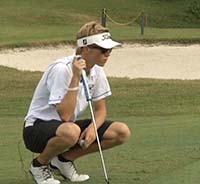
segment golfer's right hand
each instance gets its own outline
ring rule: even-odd
[[[85,149],[89,147],[96,139],[96,135],[94,129],[93,124],[90,124],[93,126],[90,126],[84,130],[80,136],[79,141],[79,142],[83,140],[84,140],[83,144],[80,146],[84,149]]]
[[[80,58],[80,56],[75,56],[73,62],[73,76],[76,77],[80,78],[81,77],[82,69],[86,68],[86,63],[84,59]]]

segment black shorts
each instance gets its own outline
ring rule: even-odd
[[[47,143],[49,140],[50,139],[56,136],[56,131],[57,129],[63,122],[56,120],[45,121],[38,119],[34,122],[34,125],[32,126],[27,127],[23,129],[23,137],[26,148],[35,153],[41,153],[44,149],[45,148]],[[101,141],[105,132],[108,128],[113,122],[111,121],[105,121],[102,125],[98,130],[98,133],[100,141]],[[91,119],[87,119],[83,120],[79,120],[75,122],[74,123],[80,127],[82,133],[87,127],[88,127],[91,122]]]

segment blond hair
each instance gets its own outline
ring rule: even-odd
[[[108,28],[106,28],[102,26],[98,23],[94,21],[90,21],[92,22],[89,22],[82,26],[78,32],[76,36],[77,40],[78,39],[89,36],[102,33],[107,32],[109,32]]]

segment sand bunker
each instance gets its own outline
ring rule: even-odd
[[[200,79],[200,45],[181,46],[177,45],[155,45],[125,44],[120,48],[114,49],[104,69],[108,76],[122,77],[137,78],[151,78],[174,79]],[[61,46],[53,47],[37,48],[25,49],[3,50],[0,51],[0,65],[12,67],[22,70],[39,71],[44,71],[50,63],[54,62],[56,59],[70,55],[74,52],[74,48],[71,46],[65,46]]]

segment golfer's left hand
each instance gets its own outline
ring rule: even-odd
[[[95,131],[93,126],[89,126],[88,128],[83,131],[80,137],[80,140],[84,140],[84,143],[83,148],[85,148],[85,149],[89,147],[96,139],[96,136]]]

